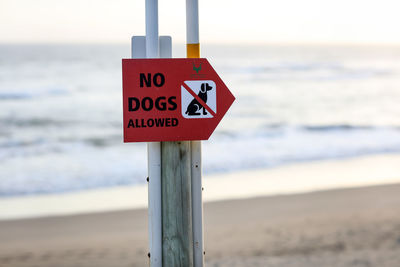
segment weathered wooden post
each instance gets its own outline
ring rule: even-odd
[[[182,266],[193,267],[193,246],[191,186],[191,162],[190,141],[178,141],[176,142],[161,142],[161,162],[162,167],[161,171],[162,181],[162,241],[163,267],[171,267]]]
[[[163,267],[171,266],[189,266],[202,267],[204,258],[203,249],[202,187],[201,162],[201,141],[183,141],[179,142],[162,142],[161,149],[162,161],[162,205]],[[186,0],[186,10],[187,58],[200,58],[199,38],[198,15],[198,0]]]

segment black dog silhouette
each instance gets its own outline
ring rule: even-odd
[[[201,115],[200,110],[203,109],[203,115],[207,115],[206,109],[194,98],[189,104],[185,113],[191,116],[194,115]],[[203,100],[205,104],[206,102],[207,104],[207,91],[209,91],[213,88],[207,83],[202,83],[201,85],[201,89],[198,94],[199,98]]]

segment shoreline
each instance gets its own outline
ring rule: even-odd
[[[400,215],[398,211],[400,204],[400,184],[384,185],[347,189],[341,189],[286,195],[208,202],[204,204],[205,256],[207,266],[235,267],[254,266],[323,267],[377,266],[396,267],[400,261]],[[87,214],[6,221],[0,221],[0,266],[10,266],[19,267],[34,266],[49,267],[53,266],[68,267],[109,267],[146,266],[148,262],[147,211],[143,209],[137,209]]]
[[[383,154],[346,159],[318,161],[287,165],[269,169],[252,170],[206,176],[203,182],[204,189],[203,198],[205,202],[235,199],[240,199],[278,195],[284,195],[336,189],[400,183],[400,154]],[[0,198],[0,220],[6,220],[41,217],[70,215],[144,208],[147,207],[147,184],[132,186],[125,186],[68,193],[46,195]]]

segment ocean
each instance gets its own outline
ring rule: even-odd
[[[289,45],[285,46],[257,45],[202,45],[202,56],[207,58],[236,97],[236,101],[209,140],[203,142],[203,171],[206,175],[256,169],[271,168],[288,164],[318,160],[346,158],[372,154],[400,153],[400,46],[347,46]],[[57,193],[125,185],[145,184],[147,175],[146,143],[134,143],[124,144],[122,140],[122,87],[121,58],[130,58],[130,46],[126,45],[64,45],[58,44],[38,45],[0,45],[0,197]],[[184,44],[175,44],[173,57],[185,57]]]

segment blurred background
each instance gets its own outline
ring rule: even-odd
[[[273,171],[300,166],[283,173],[288,177],[299,175],[294,190],[289,177],[276,193],[286,192],[289,187],[294,192],[310,189],[309,172],[301,175],[302,166],[325,166],[313,176],[313,182],[326,179],[321,173],[330,174],[330,182],[324,189],[343,187],[344,181],[353,179],[352,172],[372,173],[374,177],[363,180],[357,175],[357,185],[379,184],[381,178],[394,177],[391,182],[400,182],[400,29],[399,2],[394,0],[286,0],[276,1],[200,0],[200,34],[201,56],[207,58],[236,97],[236,101],[209,140],[203,143],[203,172],[206,180],[213,180],[225,190],[233,190],[228,198],[234,198],[242,188],[231,186],[231,182],[239,185],[255,173],[264,180],[283,177]],[[56,204],[48,199],[33,207],[34,199],[46,196],[58,197],[75,193],[87,193],[116,188],[145,188],[147,172],[146,143],[122,144],[122,87],[121,58],[130,58],[130,37],[145,34],[144,1],[120,0],[57,0],[0,0],[0,199],[1,219],[8,219],[64,213],[39,210]],[[159,21],[160,35],[172,35],[174,57],[185,57],[185,1],[159,0]],[[54,208],[60,210],[68,206],[68,214],[78,210],[80,204],[65,204]],[[245,196],[260,196],[261,192],[253,193],[254,185]],[[260,262],[247,263],[243,266],[267,266]],[[96,204],[84,202],[88,212]],[[103,195],[97,195],[104,203],[110,201]],[[0,259],[0,266],[13,266]],[[353,266],[369,266],[356,262]],[[323,164],[333,161],[334,165],[318,165]],[[227,183],[218,184],[218,178]],[[145,193],[140,197],[146,201]],[[210,258],[227,254],[216,254]]]
[[[250,1],[200,1],[200,29],[202,56],[207,57],[235,95],[237,100],[210,140],[204,143],[204,175],[260,168],[268,168],[298,162],[352,157],[371,154],[400,152],[400,91],[398,87],[400,77],[399,18],[396,13],[399,6],[396,1],[319,1],[315,0],[297,1],[285,0],[278,3]],[[144,1],[22,1],[2,0],[0,11],[0,107],[0,197],[63,192],[103,187],[144,183],[147,170],[145,144],[122,144],[121,59],[130,57],[130,36],[144,34]],[[181,1],[160,1],[160,35],[172,35],[174,43],[173,57],[185,57],[185,3]]]

